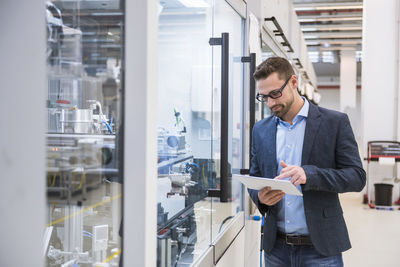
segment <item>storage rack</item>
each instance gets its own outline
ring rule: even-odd
[[[364,196],[363,203],[368,204],[370,208],[375,208],[372,202],[370,195],[369,185],[370,175],[370,163],[374,161],[377,162],[381,158],[394,158],[395,162],[395,167],[396,175],[397,177],[397,168],[396,163],[400,161],[400,142],[394,141],[369,141],[367,147],[367,157],[363,159],[367,161],[367,179],[366,184],[367,188],[367,192]],[[395,203],[398,204],[400,199]]]

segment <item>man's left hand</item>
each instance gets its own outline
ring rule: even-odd
[[[307,180],[306,175],[303,168],[299,166],[286,164],[284,161],[279,162],[283,168],[282,169],[279,176],[275,177],[275,179],[280,179],[278,180],[289,177],[291,182],[296,186],[300,184],[305,184]]]

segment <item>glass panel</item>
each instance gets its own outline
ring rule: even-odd
[[[211,120],[212,116],[212,50],[208,40],[212,35],[212,1],[187,1],[167,0],[160,2],[159,8],[158,61],[158,177],[158,196],[157,237],[158,241],[157,262],[157,267],[182,266],[187,266],[198,258],[210,245],[210,236],[211,206],[210,202],[206,197],[208,188],[215,187],[215,162],[211,157],[211,144],[213,136]]]
[[[47,175],[46,179],[48,200],[47,229],[44,237],[46,252],[46,266],[118,266],[121,249],[121,238],[119,234],[121,221],[121,205],[122,179],[120,170],[122,150],[121,141],[122,104],[121,99],[123,88],[122,82],[124,19],[123,1],[71,1],[53,1],[46,4],[48,97],[46,103],[48,115],[47,150]]]
[[[229,172],[238,173],[243,166],[242,157],[242,145],[241,147],[243,120],[243,116],[242,112],[243,108],[243,69],[244,65],[241,61],[244,51],[243,45],[244,21],[228,3],[224,1],[216,1],[214,15],[214,37],[220,37],[223,32],[229,32],[229,113],[228,152],[228,158]],[[212,239],[214,240],[217,235],[224,230],[236,213],[242,210],[242,187],[239,181],[233,180],[229,176],[229,197],[228,202],[222,203],[219,198],[213,198],[212,207]],[[220,149],[221,134],[226,134],[221,132],[221,74],[221,47],[213,47],[214,78],[213,83],[213,128],[216,129],[213,145],[213,158],[218,164],[221,160]],[[220,188],[220,164],[217,165],[217,187]]]
[[[271,57],[273,57],[277,56],[275,52],[264,42],[262,42],[262,59],[263,61]],[[261,119],[269,117],[272,114],[271,111],[266,104],[267,103],[260,103],[258,104],[261,109]],[[258,90],[256,87],[256,92],[258,92]]]

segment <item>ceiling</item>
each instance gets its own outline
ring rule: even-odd
[[[320,51],[321,53],[325,51],[332,51],[336,54],[341,50],[353,50],[360,51],[362,40],[362,20],[363,4],[362,0],[292,0],[309,51]]]

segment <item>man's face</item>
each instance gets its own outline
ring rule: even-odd
[[[292,79],[294,79],[294,76],[292,76],[289,81],[283,89],[282,96],[275,99],[268,97],[268,100],[265,102],[275,116],[282,118],[290,109],[294,101],[294,96],[292,88]],[[257,80],[257,85],[259,92],[259,94],[266,95],[270,94],[273,91],[279,90],[284,84],[286,80],[281,80],[277,72],[271,74],[265,79]]]

